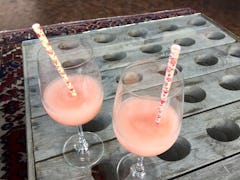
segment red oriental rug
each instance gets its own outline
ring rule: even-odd
[[[22,41],[37,38],[31,28],[25,29],[9,31],[4,31],[0,32],[0,108],[0,153],[1,157],[0,168],[0,179],[18,180],[23,179],[27,179],[27,163],[25,127],[25,113],[24,90],[23,66],[21,45]],[[81,33],[81,32],[86,31],[109,27],[142,22],[152,20],[196,13],[196,11],[188,8],[174,10],[157,12],[144,14],[107,18],[80,21],[43,26],[44,30],[48,37],[58,36]],[[99,180],[104,178],[101,174],[94,170],[94,177]]]

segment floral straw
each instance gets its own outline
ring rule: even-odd
[[[155,120],[158,124],[160,122],[162,115],[163,112],[166,104],[168,95],[170,90],[173,78],[177,63],[181,48],[179,45],[175,44],[174,43],[171,47],[170,55],[169,56],[168,65],[167,65],[165,77],[161,94],[159,107],[158,108],[158,113]]]
[[[70,92],[71,92],[72,96],[76,96],[77,95],[76,91],[73,86],[63,68],[61,64],[48,40],[46,36],[43,31],[42,27],[37,23],[36,23],[32,25],[32,27],[34,31],[44,47],[46,49],[47,53],[55,66],[58,72],[63,79],[66,85]]]

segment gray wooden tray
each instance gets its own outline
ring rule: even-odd
[[[179,68],[183,71],[185,82],[185,90],[184,119],[180,137],[173,148],[174,151],[186,152],[175,161],[169,161],[171,154],[166,154],[162,159],[153,156],[152,161],[157,164],[162,173],[161,178],[166,179],[180,176],[190,173],[189,177],[193,177],[191,172],[230,156],[239,153],[240,145],[239,140],[235,139],[240,135],[239,124],[240,76],[240,44],[233,35],[217,25],[202,14],[194,14],[128,25],[91,31],[76,35],[58,37],[51,39],[84,39],[92,45],[96,60],[101,70],[105,96],[103,106],[97,118],[93,122],[100,123],[100,129],[96,129],[96,125],[90,123],[85,126],[86,129],[95,131],[101,136],[105,143],[105,154],[103,160],[109,162],[115,169],[116,163],[126,152],[116,141],[111,124],[112,107],[118,78],[124,67],[137,60],[150,59],[154,57],[163,61],[168,61],[169,48],[173,42],[179,43],[182,47],[179,63]],[[37,53],[41,45],[37,39],[23,42],[22,47],[23,53],[26,102],[26,114],[28,145],[29,177],[40,179],[71,179],[77,179],[84,174],[84,171],[74,169],[66,164],[62,158],[61,153],[63,142],[71,135],[76,132],[75,128],[62,126],[49,118],[42,106],[39,94],[37,68]],[[232,141],[224,142],[217,140],[219,131],[234,136],[226,137]],[[202,174],[206,173],[203,168]]]

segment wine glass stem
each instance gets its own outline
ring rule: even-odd
[[[143,179],[146,173],[144,169],[143,161],[143,157],[138,157],[137,160],[137,162],[134,166],[132,170],[132,176],[136,178]]]
[[[84,136],[84,135],[83,131],[82,126],[78,126],[78,132],[79,140],[77,144],[75,144],[75,149],[80,153],[84,153],[88,151],[88,144]]]

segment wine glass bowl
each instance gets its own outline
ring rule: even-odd
[[[163,83],[165,78],[165,74],[164,72],[167,66],[163,61],[151,60],[146,60],[137,62],[127,67],[123,72],[120,78],[114,102],[113,117],[113,128],[116,136],[121,145],[128,151],[138,156],[130,155],[126,156],[121,159],[117,169],[118,171],[119,179],[125,179],[126,174],[121,176],[121,172],[129,172],[127,179],[135,178],[142,179],[152,179],[156,178],[151,169],[147,170],[149,166],[143,166],[143,157],[149,157],[158,155],[168,150],[175,142],[180,132],[183,112],[183,77],[181,72],[177,70],[174,75],[167,102],[165,106],[159,123],[156,122],[156,118],[159,112],[160,99]],[[122,170],[128,166],[126,166],[127,161],[130,162],[136,162],[134,166],[136,169],[131,168],[131,170]],[[133,160],[134,157],[137,160]]]
[[[99,112],[101,108],[103,100],[103,89],[101,83],[101,75],[98,67],[95,61],[91,47],[83,40],[73,39],[69,39],[65,40],[61,39],[59,40],[51,40],[52,49],[53,48],[64,72],[60,71],[50,58],[44,48],[40,48],[38,55],[38,69],[40,93],[43,106],[47,113],[52,119],[61,124],[67,126],[74,126],[78,127],[78,134],[71,136],[65,143],[63,147],[63,155],[68,164],[77,167],[82,167],[84,168],[92,166],[100,160],[103,154],[104,149],[102,140],[98,135],[91,132],[83,132],[82,125],[92,120]],[[61,73],[66,75],[76,92],[76,97],[70,91],[67,84],[64,82],[64,78],[60,76]]]

